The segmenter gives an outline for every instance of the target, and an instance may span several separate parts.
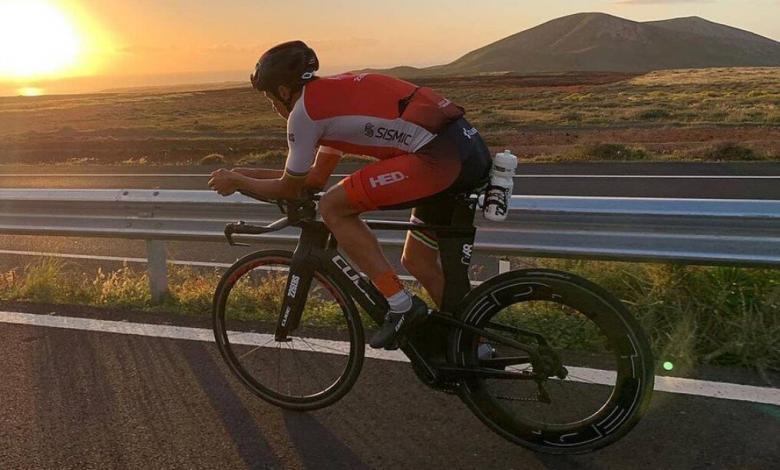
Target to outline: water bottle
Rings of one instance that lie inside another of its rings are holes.
[[[504,152],[496,154],[490,173],[491,177],[484,201],[483,210],[483,214],[486,219],[493,221],[504,221],[507,216],[513,188],[513,178],[518,162],[516,156],[512,154],[510,150],[505,150]]]

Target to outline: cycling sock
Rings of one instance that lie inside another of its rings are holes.
[[[387,300],[391,311],[396,312],[403,312],[408,310],[412,307],[411,297],[408,292],[404,289],[403,285],[395,272],[390,269],[371,280],[374,284]]]
[[[402,290],[392,296],[387,298],[388,303],[390,308],[390,311],[395,312],[405,312],[409,311],[412,307],[412,298],[406,290]]]

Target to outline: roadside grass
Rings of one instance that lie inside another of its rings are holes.
[[[602,261],[519,258],[513,260],[513,268],[541,266],[575,273],[600,285],[621,299],[638,319],[649,336],[658,362],[670,361],[680,371],[700,364],[734,365],[757,370],[768,381],[768,373],[780,371],[780,270],[773,269],[697,266],[674,264],[615,262]]]
[[[600,285],[621,299],[642,324],[649,336],[658,362],[671,361],[679,372],[700,364],[734,365],[756,370],[769,382],[769,374],[780,372],[780,270],[751,268],[709,267],[669,264],[523,258],[513,258],[513,269],[539,266],[573,272]],[[169,266],[170,296],[160,305],[151,304],[146,272],[125,266],[110,272],[83,273],[75,266],[57,259],[45,259],[0,275],[0,300],[71,304],[160,312],[181,315],[205,316],[210,314],[213,293],[220,276],[220,270]],[[279,309],[279,293],[284,290],[286,276],[264,277],[264,283],[239,284],[231,297],[231,315],[238,319],[273,322]],[[589,348],[598,346],[596,331],[575,328],[571,316],[552,306],[530,312],[517,310],[507,321],[557,333],[557,344]],[[312,291],[307,309],[307,326],[338,326],[344,324],[338,305],[328,296]],[[267,318],[258,318],[257,311],[271,312]]]

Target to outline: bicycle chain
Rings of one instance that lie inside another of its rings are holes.
[[[500,396],[495,396],[495,398],[502,399],[509,401],[513,401],[532,402],[541,402],[541,401],[538,396],[533,398],[524,398],[512,397],[502,396],[498,395]]]

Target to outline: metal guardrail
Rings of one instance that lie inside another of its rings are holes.
[[[501,256],[540,256],[644,261],[667,261],[694,264],[723,264],[747,266],[780,266],[780,201],[752,200],[680,199],[544,196],[513,196],[509,219],[502,223],[487,222],[478,217],[477,223],[480,227],[475,245],[476,251]],[[224,224],[237,220],[268,222],[280,216],[277,208],[239,195],[224,198],[211,191],[177,190],[74,190],[0,189],[0,234],[125,238],[147,240],[154,297],[165,291],[165,251],[163,242],[167,240],[196,241],[223,241]],[[297,241],[296,229],[252,238],[292,244]],[[387,246],[401,246],[403,234],[396,232],[380,232],[380,241]],[[407,211],[382,212],[381,218],[406,219]]]

